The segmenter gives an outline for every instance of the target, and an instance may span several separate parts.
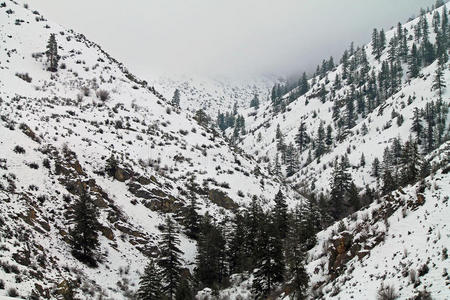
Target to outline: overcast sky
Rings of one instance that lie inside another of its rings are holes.
[[[332,55],[337,59],[352,40],[358,45],[369,41],[371,32],[374,26],[388,28],[418,13],[420,7],[431,6],[436,0],[125,0],[34,0],[29,2],[31,8],[39,10],[48,18],[85,35],[128,66],[131,71],[145,77],[180,73],[204,75],[229,75],[286,74],[305,69],[310,70],[323,59]]]

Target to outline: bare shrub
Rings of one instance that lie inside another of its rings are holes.
[[[382,283],[378,291],[377,296],[377,300],[394,300],[398,298],[398,295],[396,291],[395,290],[394,286],[390,285],[383,286],[385,285]]]
[[[97,99],[98,98],[102,101],[104,102],[108,100],[109,100],[110,96],[110,93],[106,90],[101,89],[96,92]]]

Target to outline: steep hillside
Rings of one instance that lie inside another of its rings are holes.
[[[67,291],[69,285],[74,285],[90,298],[103,297],[122,300],[136,290],[139,277],[147,260],[145,256],[158,254],[156,243],[162,222],[168,213],[181,223],[190,199],[195,197],[200,215],[206,212],[219,220],[230,214],[232,210],[256,197],[265,203],[270,203],[282,185],[250,157],[233,148],[214,131],[208,128],[203,116],[193,117],[190,113],[172,107],[163,96],[145,82],[136,78],[98,46],[81,35],[48,21],[37,12],[13,1],[0,3],[0,116],[0,261],[1,295],[8,294],[15,288],[21,296],[26,297],[32,293],[45,297],[55,298]],[[101,235],[98,268],[89,268],[71,256],[68,238],[74,201],[87,192],[100,210]],[[58,72],[49,72],[45,51],[50,34],[55,34],[60,58]],[[191,269],[196,252],[196,243],[181,233],[181,246],[186,267]],[[287,195],[293,204],[297,196],[289,189]]]
[[[290,164],[292,168],[288,180],[305,184],[304,188],[317,194],[321,192],[326,194],[329,187],[333,163],[336,157],[347,154],[352,171],[352,177],[357,187],[376,187],[376,179],[372,174],[372,163],[376,157],[382,163],[384,150],[397,136],[403,144],[411,136],[415,139],[415,134],[411,128],[415,110],[419,112],[422,126],[425,131],[427,124],[424,116],[428,105],[438,103],[440,93],[433,87],[438,66],[437,56],[429,65],[423,66],[416,77],[412,77],[409,70],[410,52],[414,44],[420,44],[415,33],[422,20],[426,18],[429,28],[429,42],[435,44],[436,34],[432,26],[435,12],[442,14],[442,7],[400,26],[401,31],[407,46],[408,54],[399,55],[400,42],[395,51],[394,65],[401,66],[396,72],[396,85],[387,87],[380,85],[380,76],[386,76],[386,68],[393,73],[389,42],[394,39],[398,41],[398,26],[385,33],[386,45],[377,59],[371,44],[355,49],[348,50],[344,56],[346,62],[344,75],[344,64],[340,64],[316,76],[308,81],[309,89],[304,95],[298,96],[300,87],[262,106],[259,110],[249,109],[243,114],[246,122],[247,135],[241,136],[240,146],[249,153],[253,154],[264,162],[270,161],[272,169],[276,172],[277,158],[284,177]],[[433,148],[449,137],[448,118],[449,91],[444,89],[442,95],[442,105],[443,111],[439,142],[434,137]],[[296,140],[302,122],[308,142],[301,150]],[[450,73],[447,63],[442,70],[442,80],[449,83]],[[288,149],[292,142],[291,155],[287,160],[282,149]],[[324,146],[320,154],[317,153],[319,143]],[[365,165],[361,165],[361,158],[364,153]],[[435,134],[439,127],[435,126],[431,129]],[[425,142],[420,149],[425,150]],[[348,117],[350,108],[352,117]],[[319,133],[322,124],[323,132]],[[327,127],[331,130],[328,136]],[[277,135],[277,125],[280,131]]]
[[[181,96],[180,105],[182,109],[194,112],[201,108],[215,120],[218,112],[223,112],[232,111],[235,104],[238,110],[244,109],[248,108],[255,94],[257,94],[262,101],[268,100],[270,88],[278,81],[274,76],[268,76],[259,78],[235,79],[225,77],[214,79],[205,78],[196,76],[182,76],[173,78],[163,78],[151,80],[156,89],[162,92],[168,99],[172,99],[175,89],[179,89]]]
[[[436,172],[419,183],[395,191],[379,199],[375,202],[317,234],[317,245],[309,251],[306,266],[311,281],[308,293],[311,299],[431,299],[448,299],[450,295],[448,287],[450,262],[448,258],[449,232],[450,223],[448,219],[450,190],[449,171],[450,143],[447,142],[428,156]],[[232,280],[233,286],[220,292],[222,296],[231,299],[247,299],[252,297],[252,276],[236,276]],[[286,285],[280,287],[275,294],[277,299],[289,299],[289,289]],[[396,298],[377,298],[381,287],[390,288]],[[199,293],[200,300],[212,295],[210,290],[205,290]]]

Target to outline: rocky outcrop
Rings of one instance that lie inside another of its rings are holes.
[[[217,205],[226,209],[234,209],[238,208],[238,206],[227,194],[220,190],[214,189],[213,190],[209,190],[208,198],[209,200]]]

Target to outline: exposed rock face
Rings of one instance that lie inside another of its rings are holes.
[[[115,172],[114,177],[115,179],[121,182],[125,182],[125,181],[130,179],[132,177],[132,173],[130,171],[123,169],[119,167],[117,167]]]
[[[209,191],[208,198],[210,200],[217,205],[226,209],[234,209],[238,208],[238,206],[231,198],[227,196],[227,194],[219,190],[215,189]]]

